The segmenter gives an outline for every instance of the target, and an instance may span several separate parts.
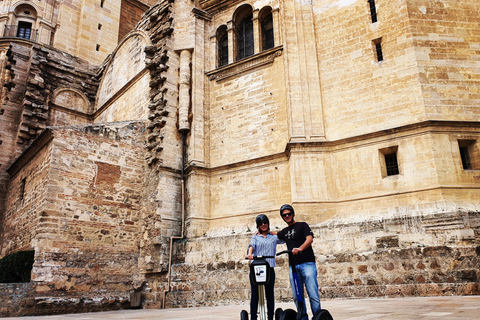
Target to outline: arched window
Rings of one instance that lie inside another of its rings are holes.
[[[36,40],[36,35],[37,30],[34,30],[35,22],[36,24],[37,13],[35,9],[31,6],[27,4],[21,4],[16,7],[14,12],[16,19],[16,32],[15,36],[21,38],[33,40]]]
[[[237,48],[237,60],[245,58],[254,54],[254,46],[253,17],[252,10],[250,6],[243,6],[238,12],[235,17],[235,23],[237,39],[236,38]]]
[[[228,39],[227,28],[226,26],[222,26],[218,28],[216,39],[217,37],[218,61],[218,67],[220,67],[224,66],[228,64]]]
[[[260,15],[261,30],[262,44],[262,51],[269,49],[274,47],[274,34],[273,23],[272,8],[268,7],[262,11]]]

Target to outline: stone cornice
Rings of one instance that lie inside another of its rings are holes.
[[[50,129],[46,129],[35,139],[32,142],[16,159],[6,170],[9,174],[11,178],[16,175],[17,172],[33,157],[49,142],[53,139],[53,135]]]
[[[381,130],[365,134],[332,141],[298,142],[291,142],[287,144],[286,152],[292,152],[293,150],[302,152],[309,149],[317,149],[322,148],[322,150],[328,149],[337,150],[347,147],[350,148],[356,145],[363,145],[367,143],[376,143],[385,140],[391,141],[392,134],[398,139],[409,136],[430,133],[453,133],[458,130],[462,131],[462,135],[466,135],[467,128],[472,129],[472,134],[480,133],[480,121],[448,121],[428,120],[426,121],[409,124],[393,128]]]
[[[201,10],[197,8],[193,8],[192,11],[192,12],[197,19],[203,19],[201,20],[211,21],[212,16],[208,12]]]
[[[226,7],[232,6],[241,1],[243,0],[199,0],[199,4],[200,8],[211,13],[219,10]]]
[[[283,46],[278,46],[273,48],[241,60],[211,71],[207,72],[206,74],[211,81],[215,80],[219,81],[242,73],[265,65],[272,64],[276,57],[282,56]]]
[[[465,135],[465,129],[470,128],[475,130],[472,134],[480,133],[480,122],[471,121],[467,122],[457,121],[439,121],[431,120],[384,130],[353,137],[330,141],[316,142],[291,142],[286,145],[285,151],[267,156],[231,163],[214,167],[202,166],[191,164],[187,166],[186,172],[191,175],[193,171],[197,174],[224,174],[225,172],[234,171],[246,166],[261,166],[270,163],[276,163],[286,161],[292,152],[316,151],[331,151],[340,149],[344,147],[352,148],[352,146],[375,142],[374,140],[387,140],[391,141],[391,136],[394,135],[400,139],[405,136],[416,134],[447,132],[451,133],[459,130]]]

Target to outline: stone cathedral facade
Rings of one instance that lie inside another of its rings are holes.
[[[35,250],[31,283],[0,284],[0,316],[105,310],[134,307],[155,308],[239,303],[249,300],[248,269],[245,254],[257,214],[268,214],[273,231],[285,227],[277,209],[286,202],[295,206],[297,220],[308,222],[314,232],[321,298],[480,294],[480,118],[480,6],[476,0],[150,0],[63,0],[5,0],[0,3],[0,83],[0,257],[22,250]],[[277,300],[291,300],[285,259],[278,259]]]

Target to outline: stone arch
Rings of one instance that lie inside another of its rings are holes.
[[[35,14],[32,14],[36,20],[38,12],[41,12],[41,10],[34,2],[28,1],[21,1],[12,5],[10,12],[12,12],[17,16],[22,14],[21,10],[26,9],[33,9],[34,13]],[[27,14],[23,13],[26,15],[29,15]]]
[[[37,20],[38,14],[41,10],[33,2],[27,1],[23,1],[15,4],[11,7],[10,14],[10,25],[14,27],[9,32],[9,36],[11,36],[33,40],[36,40],[37,32]]]
[[[259,12],[258,19],[259,17],[260,33],[259,31],[260,39],[259,44],[260,42],[261,51],[263,51],[274,47],[275,43],[274,42],[274,32],[278,32],[278,30],[274,30],[273,20],[272,7],[268,6],[264,6]]]
[[[58,106],[68,109],[73,110],[87,114],[91,113],[91,107],[90,103],[88,99],[81,91],[71,88],[59,88],[54,91],[52,98],[52,103]]]
[[[228,36],[227,25],[223,24],[217,28],[215,35],[217,52],[216,51],[217,59],[217,67],[221,67],[228,64],[228,50],[232,50],[228,46]]]
[[[234,50],[235,56],[235,60],[240,60],[254,54],[254,38],[253,11],[253,7],[248,4],[243,4],[236,9],[232,17],[234,27],[235,41],[234,40],[235,46]]]
[[[140,30],[136,30],[129,33],[121,42],[113,52],[103,74],[100,84],[95,105],[95,111],[100,111],[106,115],[97,115],[100,121],[114,121],[137,120],[146,118],[146,113],[139,100],[141,96],[148,97],[149,88],[148,83],[150,77],[145,66],[145,47],[150,46],[151,41],[147,34]],[[132,108],[136,110],[127,110],[124,108]],[[131,99],[127,102],[127,96]],[[129,95],[123,94],[128,91]],[[122,110],[115,109],[120,107]]]

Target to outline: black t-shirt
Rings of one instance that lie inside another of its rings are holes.
[[[294,224],[285,228],[277,233],[278,238],[285,241],[287,246],[288,250],[292,250],[294,248],[298,248],[306,241],[306,237],[310,235],[313,237],[314,235],[308,224],[304,222],[295,222]],[[292,256],[294,264],[299,264],[307,262],[315,262],[315,258],[312,246],[309,246],[308,248],[302,251],[302,253]]]

